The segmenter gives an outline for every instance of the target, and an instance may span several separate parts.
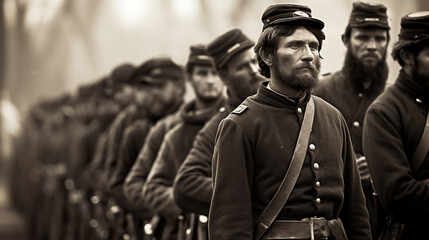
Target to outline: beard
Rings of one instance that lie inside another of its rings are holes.
[[[371,67],[366,66],[353,55],[350,48],[347,51],[345,59],[343,68],[343,72],[345,76],[351,83],[353,88],[360,92],[371,92],[369,93],[379,92],[383,90],[385,86],[387,80],[388,74],[388,67],[386,61],[386,51],[383,55],[381,59],[375,66]],[[363,85],[363,80],[371,82],[370,88],[365,89]]]
[[[295,90],[300,91],[309,91],[317,85],[318,81],[318,77],[320,70],[320,66],[321,66],[319,57],[317,57],[312,65],[310,62],[304,62],[298,65],[294,66],[289,66],[289,69],[283,74],[280,69],[282,64],[275,57],[273,60],[273,73],[281,83]],[[300,70],[304,68],[308,68],[310,74],[299,74],[298,71],[302,71]]]

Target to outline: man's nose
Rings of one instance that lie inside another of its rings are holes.
[[[303,50],[303,54],[302,59],[304,61],[312,61],[314,58],[313,52],[312,52],[311,48],[307,45],[306,44]]]
[[[374,38],[370,38],[372,39],[369,39],[366,47],[368,50],[376,50],[377,46],[377,44]]]
[[[215,74],[213,73],[208,73],[207,79],[208,77],[207,82],[209,84],[214,84],[216,80],[217,77],[219,77]]]

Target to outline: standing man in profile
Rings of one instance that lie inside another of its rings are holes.
[[[363,131],[363,146],[370,172],[374,180],[374,184],[380,199],[381,203],[389,215],[391,220],[405,224],[400,239],[425,239],[428,235],[427,230],[429,223],[429,113],[429,11],[409,13],[401,19],[401,28],[398,40],[393,47],[392,57],[402,66],[395,83],[376,99],[368,109],[365,119],[365,125]],[[388,236],[382,239],[392,239]]]
[[[240,29],[232,29],[217,37],[207,47],[209,53],[213,58],[220,77],[227,88],[227,105],[211,118],[197,135],[191,149],[184,162],[178,171],[173,188],[175,201],[183,210],[205,216],[208,215],[212,193],[213,191],[211,170],[215,136],[219,123],[234,109],[249,96],[255,94],[260,83],[265,80],[259,73],[253,50],[254,42],[250,39]]]
[[[181,239],[180,236],[184,232],[177,232],[181,229],[179,215],[184,212],[175,204],[172,192],[172,186],[177,171],[187,155],[198,132],[211,117],[219,111],[219,109],[225,105],[225,99],[223,93],[223,84],[214,66],[212,59],[208,55],[204,45],[192,45],[187,65],[187,74],[190,82],[195,93],[196,98],[188,102],[180,110],[180,122],[165,134],[164,138],[156,158],[152,165],[142,190],[141,196],[153,212],[163,218],[166,222],[160,239],[164,240],[171,239]],[[144,163],[143,167],[148,165]]]
[[[383,92],[388,75],[388,69],[386,61],[386,56],[389,39],[389,28],[386,11],[386,7],[381,4],[370,4],[362,2],[355,2],[350,16],[349,22],[342,37],[342,41],[347,48],[344,64],[342,69],[321,79],[317,87],[314,89],[313,94],[320,97],[338,109],[343,115],[349,128],[353,146],[356,156],[368,210],[370,215],[370,220],[373,238],[378,236],[380,224],[379,221],[384,221],[383,216],[376,214],[381,210],[377,208],[376,200],[374,196],[367,164],[363,153],[362,138],[363,121],[365,116],[366,111],[371,103]]]
[[[255,49],[262,75],[268,77],[272,80],[261,84],[256,95],[248,98],[226,118],[221,123],[217,132],[213,157],[213,172],[214,188],[209,215],[209,232],[211,240],[248,239],[371,239],[368,211],[366,207],[352,144],[345,120],[339,111],[319,98],[311,95],[311,89],[317,84],[320,65],[319,53],[325,36],[322,31],[324,22],[311,17],[311,9],[305,6],[292,4],[276,4],[268,7],[262,15],[263,29]]]

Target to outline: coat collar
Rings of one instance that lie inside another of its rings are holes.
[[[219,111],[219,108],[223,107],[225,104],[226,99],[222,96],[214,103],[212,107],[196,112],[195,109],[195,100],[193,100],[185,104],[181,109],[180,116],[184,121],[184,122],[197,124],[202,123],[204,123],[210,119],[213,115]]]
[[[429,103],[429,89],[425,88],[421,83],[421,81],[419,81],[408,75],[402,70],[401,70],[395,84],[399,88],[403,90],[415,98],[424,102],[425,102],[427,106]]]
[[[291,108],[301,107],[305,107],[310,98],[311,94],[307,92],[304,97],[297,101],[288,97],[275,92],[274,91],[267,88],[268,84],[268,81],[260,84],[258,91],[254,98],[256,101],[277,107],[284,108],[284,107]]]

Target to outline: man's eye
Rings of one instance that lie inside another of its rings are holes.
[[[293,49],[297,49],[300,48],[300,44],[296,43],[294,43],[289,46]]]
[[[309,46],[312,51],[314,51],[318,50],[318,46],[314,44],[315,45],[311,45]]]
[[[382,37],[378,37],[377,36],[376,41],[381,42],[386,40],[386,38]]]
[[[365,41],[369,39],[368,37],[363,36],[359,36],[355,38],[362,41]]]
[[[197,75],[201,76],[205,76],[209,73],[202,71],[198,72],[197,71]]]

